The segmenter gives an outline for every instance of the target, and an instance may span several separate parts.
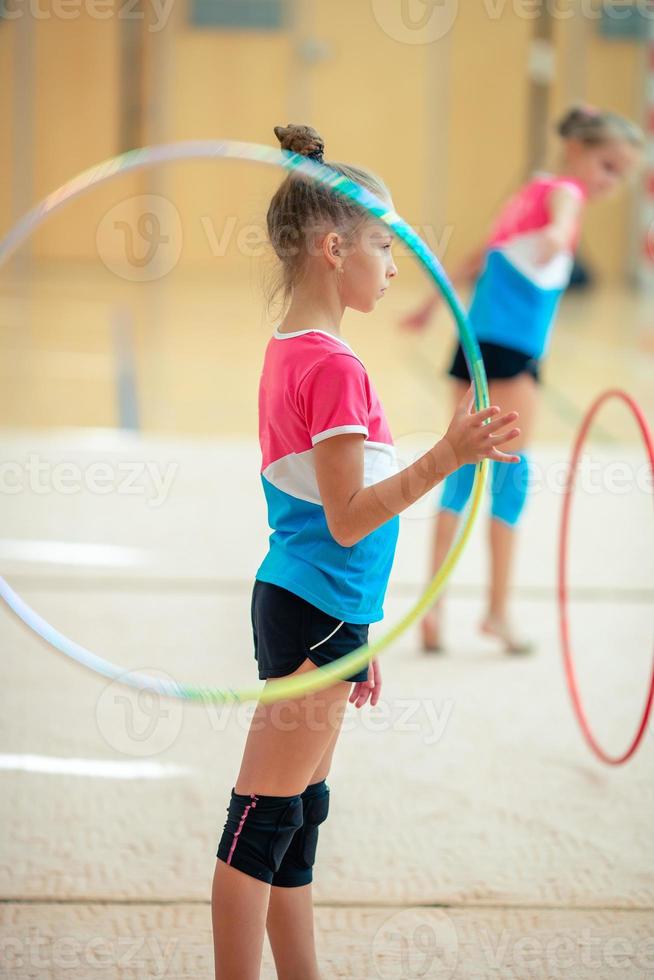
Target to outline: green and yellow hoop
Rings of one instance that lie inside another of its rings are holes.
[[[438,260],[425,243],[402,218],[368,190],[321,164],[302,156],[251,143],[209,140],[181,142],[137,149],[110,159],[82,173],[49,195],[19,221],[0,243],[0,266],[56,210],[93,187],[126,173],[181,160],[227,158],[267,164],[300,173],[353,201],[373,217],[385,223],[414,253],[442,294],[453,314],[474,387],[476,410],[489,407],[487,379],[479,347],[463,308]],[[269,703],[318,691],[362,669],[371,659],[387,649],[429,609],[444,587],[462,553],[479,510],[486,478],[487,464],[485,460],[476,467],[470,507],[459,534],[444,562],[416,604],[379,639],[325,666],[297,675],[268,681],[265,686],[242,689],[196,687],[150,676],[115,665],[66,637],[41,617],[0,576],[0,596],[12,612],[30,629],[54,648],[96,673],[134,688],[149,690],[163,696],[199,703],[221,703],[255,701]]]

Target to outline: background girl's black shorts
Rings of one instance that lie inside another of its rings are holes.
[[[308,658],[317,666],[323,666],[360,647],[368,641],[368,625],[346,623],[332,617],[297,595],[279,586],[256,580],[252,594],[251,613],[255,653],[260,679],[284,676],[294,671]],[[368,680],[368,666],[345,680],[355,682]]]
[[[532,376],[536,382],[540,382],[540,368],[539,361],[529,355],[511,348],[488,342],[479,343],[488,379],[506,379],[514,377],[522,373],[526,373]],[[469,374],[461,345],[459,344],[456,349],[450,368],[448,372],[450,376],[466,381],[470,380]]]

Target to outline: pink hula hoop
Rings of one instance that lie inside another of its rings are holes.
[[[620,755],[611,755],[604,750],[594,736],[584,710],[579,691],[572,654],[569,631],[567,567],[569,534],[571,507],[579,460],[590,428],[600,408],[610,399],[617,399],[626,404],[638,424],[649,459],[650,466],[654,480],[654,444],[651,431],[643,412],[631,396],[619,389],[609,389],[597,397],[586,414],[574,444],[569,471],[565,487],[559,538],[558,596],[560,632],[566,678],[576,716],[586,741],[597,757],[607,764],[614,765],[622,764],[632,757],[641,742],[646,730],[654,698],[654,663],[652,670],[645,706],[635,735],[626,750]]]

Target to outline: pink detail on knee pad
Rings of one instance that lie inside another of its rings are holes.
[[[233,840],[226,863],[230,865],[237,841],[249,812],[251,808],[256,808],[256,802],[258,798],[255,794],[250,794],[252,802],[246,806]]]

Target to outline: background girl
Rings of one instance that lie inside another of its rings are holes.
[[[368,218],[360,209],[301,176],[290,173],[271,200],[267,220],[270,239],[282,267],[281,287],[288,309],[266,350],[259,395],[262,479],[272,531],[269,550],[257,573],[251,602],[255,650],[260,679],[299,674],[336,659],[366,643],[369,623],[379,621],[398,534],[398,515],[458,467],[487,457],[498,462],[516,462],[499,448],[519,436],[516,411],[501,416],[497,407],[473,413],[471,389],[463,392],[445,437],[416,462],[398,474],[392,439],[380,402],[361,361],[339,334],[345,309],[372,312],[397,273],[391,252],[392,236],[384,224]],[[317,980],[319,974],[314,944],[311,884],[319,828],[330,808],[327,775],[348,698],[357,707],[378,702],[381,689],[380,667],[375,660],[365,670],[318,693],[269,705],[257,705],[217,854],[212,903],[216,978],[220,980],[253,980],[259,976],[264,934],[267,929],[279,977]],[[309,127],[291,126],[274,130],[283,148],[323,161],[323,140]],[[379,179],[359,168],[331,162],[329,166],[363,185],[393,206],[388,191]]]
[[[521,435],[515,447],[519,452],[519,463],[511,468],[494,465],[491,472],[490,570],[487,609],[481,624],[482,632],[500,639],[508,653],[528,652],[532,646],[514,632],[507,612],[516,527],[527,495],[529,472],[527,449],[531,439],[538,400],[541,360],[546,355],[559,301],[569,281],[574,251],[578,244],[582,212],[587,203],[610,195],[635,171],[643,146],[643,134],[632,122],[613,113],[588,107],[571,109],[557,125],[563,144],[559,173],[539,175],[519,190],[502,210],[486,244],[469,256],[452,275],[455,286],[476,280],[469,313],[470,321],[479,341],[488,377],[491,401],[520,413]],[[452,545],[460,517],[471,491],[475,466],[468,465],[447,477],[441,498],[431,556],[430,578],[435,574]],[[422,621],[423,649],[433,651],[441,650],[440,600]],[[470,381],[463,353],[458,344],[448,373],[455,379],[453,397],[458,402]],[[413,329],[425,328],[439,301],[435,294],[402,324]]]

